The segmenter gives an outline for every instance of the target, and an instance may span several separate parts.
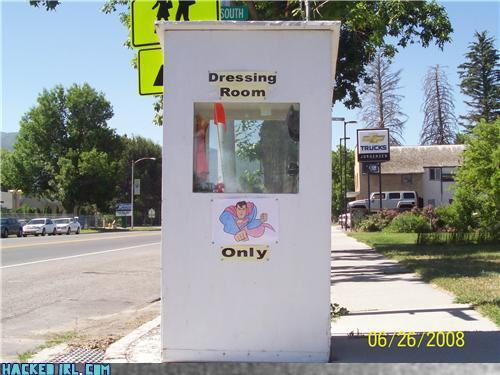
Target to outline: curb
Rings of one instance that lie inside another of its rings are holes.
[[[138,328],[114,343],[109,346],[105,352],[104,361],[111,363],[128,363],[127,356],[127,350],[130,346],[132,344],[148,333],[153,329],[160,325],[161,318],[159,315],[158,317],[144,324]]]

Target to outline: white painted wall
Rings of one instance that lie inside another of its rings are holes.
[[[339,23],[329,23],[328,28],[312,30],[302,26],[295,30],[287,29],[286,23],[278,23],[265,30],[257,30],[259,23],[245,23],[244,29],[210,30],[169,30],[161,36],[166,46],[165,73],[163,160],[162,247],[162,361],[266,361],[327,362],[330,354],[330,318],[329,313],[330,291],[331,103],[333,78],[332,63],[336,58]],[[300,103],[300,164],[299,193],[271,195],[192,193],[193,143],[193,102],[218,101],[215,88],[208,83],[208,71],[246,71],[277,71],[278,79],[265,101]],[[279,199],[280,219],[279,243],[270,244],[271,258],[267,263],[247,262],[220,262],[219,248],[211,243],[211,199],[228,197],[242,199],[269,197]]]
[[[13,194],[9,192],[2,192],[4,191],[0,192],[0,207],[8,209],[12,209],[13,207]]]
[[[435,207],[445,204],[449,204],[449,200],[453,198],[453,193],[452,186],[456,183],[454,182],[437,180],[430,180],[430,175],[429,168],[424,168],[424,173],[422,187],[423,185],[423,192],[424,206],[428,205],[430,200],[435,200]],[[450,167],[442,167],[442,173],[448,173],[452,172],[456,168]]]

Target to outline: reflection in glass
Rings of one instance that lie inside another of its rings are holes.
[[[193,169],[193,192],[255,193],[297,193],[299,177],[299,136],[300,132],[299,117],[299,104],[293,103],[194,103],[194,146]]]

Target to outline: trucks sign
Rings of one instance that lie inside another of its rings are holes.
[[[360,162],[367,162],[386,161],[390,160],[389,129],[359,129],[357,132],[357,160]]]

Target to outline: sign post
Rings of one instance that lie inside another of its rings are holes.
[[[340,26],[339,21],[303,22],[206,22],[158,22],[156,30],[164,52],[164,81],[169,83],[163,94],[162,232],[162,289],[161,346],[163,362],[220,361],[269,362],[328,362],[330,355],[331,329],[330,307],[331,289],[331,110]],[[301,74],[305,65],[315,73]]]
[[[368,213],[371,213],[371,207],[370,174],[378,174],[379,180],[379,208],[382,212],[382,182],[381,163],[390,160],[390,140],[389,129],[357,129],[357,160],[362,163],[362,171],[366,168],[368,181]]]
[[[141,187],[140,181],[142,180],[138,179],[134,179],[134,185],[133,192],[134,190],[134,195],[140,195],[140,185]]]
[[[115,215],[120,217],[125,216],[131,216],[131,204],[129,203],[119,203],[116,209]]]
[[[150,225],[152,225],[152,221],[155,217],[155,210],[152,208],[151,207],[148,211],[148,217],[150,220]]]

